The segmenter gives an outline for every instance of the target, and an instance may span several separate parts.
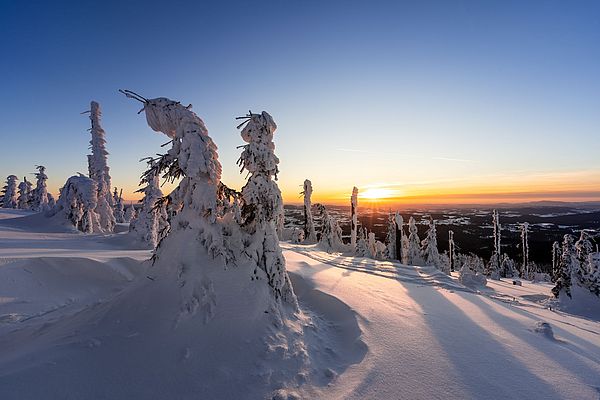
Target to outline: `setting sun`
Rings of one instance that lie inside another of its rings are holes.
[[[394,191],[389,189],[383,188],[368,188],[363,193],[359,192],[359,198],[370,200],[375,200],[391,198],[395,195]]]

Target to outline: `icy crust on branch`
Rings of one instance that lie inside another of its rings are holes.
[[[85,176],[72,176],[67,181],[64,186],[60,191],[60,195],[51,215],[55,218],[66,220],[81,232],[87,233],[102,232],[99,222],[99,215],[95,212],[97,205],[97,185],[95,181]]]
[[[258,267],[266,275],[267,281],[276,299],[280,299],[297,309],[298,305],[285,266],[285,261],[279,243],[276,227],[277,217],[283,213],[283,203],[280,191],[276,182],[277,177],[279,160],[274,152],[273,134],[277,127],[272,117],[264,111],[260,114],[254,114],[250,112],[246,117],[239,117],[246,120],[238,128],[245,124],[241,132],[242,139],[247,143],[243,148],[238,164],[250,174],[247,184],[241,190],[244,203],[242,213],[244,230],[250,235],[248,246],[245,251],[256,263]]]
[[[90,130],[91,136],[90,145],[91,155],[88,155],[88,167],[89,177],[96,182],[97,190],[97,203],[95,211],[98,215],[99,219],[99,225],[102,232],[113,232],[115,224],[114,208],[114,201],[110,191],[111,187],[111,179],[107,159],[108,153],[105,146],[106,145],[105,132],[101,126],[100,122],[101,116],[101,111],[99,103],[92,101],[90,105],[90,117],[91,126]]]

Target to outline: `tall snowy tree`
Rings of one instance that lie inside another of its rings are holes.
[[[397,244],[396,234],[397,234],[396,220],[395,215],[390,213],[388,216],[387,230],[386,239],[386,258],[390,260],[395,260],[397,256],[396,244]]]
[[[30,193],[32,189],[31,183],[24,177],[24,180],[19,184],[18,189],[19,193],[17,201],[17,207],[20,209],[29,209],[30,205]]]
[[[168,228],[167,216],[164,204],[159,204],[159,200],[164,196],[160,188],[160,180],[158,174],[143,174],[141,184],[145,184],[145,187],[137,191],[145,194],[141,201],[142,206],[138,216],[130,224],[129,230],[141,243],[147,243],[153,250],[157,246],[163,229]],[[156,171],[154,162],[151,159],[148,163],[149,171]]]
[[[91,123],[90,131],[91,135],[90,146],[91,153],[88,157],[88,165],[89,177],[96,182],[97,190],[97,208],[95,211],[99,218],[100,229],[104,232],[112,232],[116,223],[113,210],[114,202],[110,192],[111,182],[107,160],[108,153],[106,146],[105,132],[100,124],[101,114],[100,104],[92,100],[90,107],[89,116]]]
[[[563,239],[560,260],[557,273],[555,277],[555,285],[552,289],[552,292],[557,298],[564,294],[570,298],[572,297],[571,289],[572,287],[572,272],[577,268],[576,251],[573,242],[573,238],[571,234],[566,234]]]
[[[404,262],[404,249],[406,240],[403,228],[403,218],[398,211],[395,212],[396,240],[396,258],[400,263]]]
[[[47,187],[47,183],[48,177],[45,172],[46,168],[40,165],[35,167],[38,171],[35,173],[36,181],[36,188],[33,190],[31,198],[31,208],[37,211],[44,211],[49,209],[49,200],[51,196],[48,192]]]
[[[594,268],[595,270],[595,265],[591,255],[594,253],[594,247],[591,241],[591,237],[588,231],[582,229],[579,240],[575,244],[577,267],[574,271],[577,279],[583,287],[587,288],[592,293],[597,294],[600,283],[596,278]]]
[[[356,251],[357,238],[358,222],[357,212],[358,202],[358,187],[353,187],[351,198],[351,247],[352,251]]]
[[[6,184],[3,188],[2,203],[3,208],[17,208],[18,203],[17,200],[17,187],[18,177],[14,175],[9,175],[6,180]]]
[[[528,229],[529,225],[526,221],[525,223],[520,224],[521,235],[522,245],[522,261],[521,278],[528,279],[530,274],[529,267],[529,252],[528,233]]]
[[[500,266],[500,270],[503,276],[506,277],[510,277],[518,276],[518,272],[515,266],[515,263],[505,252],[502,256],[502,260]]]
[[[409,233],[408,242],[407,257],[406,263],[410,265],[422,265],[423,261],[421,257],[420,245],[420,241],[416,224],[414,217],[410,217],[409,222]]]
[[[337,221],[322,204],[317,204],[316,206],[321,216],[322,228],[319,243],[322,248],[328,252],[341,251],[343,243],[342,240],[342,231]]]
[[[559,279],[561,271],[560,267],[561,255],[562,252],[560,243],[557,241],[555,241],[552,246],[552,282],[556,282],[558,278]]]
[[[424,261],[425,265],[435,266],[438,269],[443,270],[441,271],[449,275],[450,271],[448,270],[444,270],[444,267],[441,262],[438,248],[437,247],[437,237],[435,221],[432,219],[430,219],[429,226],[426,237],[422,242],[422,257]]]
[[[292,288],[285,266],[285,259],[280,248],[275,226],[276,218],[281,212],[283,205],[280,191],[276,182],[277,177],[279,160],[274,152],[273,136],[277,126],[271,116],[265,110],[260,114],[250,113],[243,117],[244,121],[238,128],[245,124],[241,132],[242,139],[247,143],[243,148],[238,164],[250,174],[248,181],[241,191],[246,206],[244,210],[245,229],[252,237],[251,243],[247,252],[252,255],[258,266],[264,273],[276,299],[280,298],[287,303],[297,307],[297,300]]]
[[[305,242],[308,243],[316,243],[317,239],[313,216],[311,209],[312,205],[311,202],[312,188],[312,184],[310,180],[306,179],[304,182],[302,194],[304,201],[304,220]]]
[[[133,204],[130,204],[130,206],[126,208],[125,213],[125,221],[126,223],[130,223],[135,219],[135,215],[136,213]]]
[[[366,229],[364,228],[360,228],[358,233],[358,237],[356,251],[356,255],[359,257],[371,257],[371,253],[368,246]]]
[[[492,213],[493,235],[494,242],[492,255],[488,264],[486,275],[493,279],[500,279],[500,273],[502,257],[501,252],[501,227],[500,222],[499,213],[495,208]]]
[[[119,193],[116,187],[114,188],[113,197],[114,211],[113,213],[115,218],[115,222],[120,223],[124,223],[125,221],[125,213],[122,195],[122,188],[120,192]]]
[[[449,247],[448,251],[449,263],[450,271],[453,272],[456,270],[456,252],[454,240],[454,234],[452,230],[449,230]]]

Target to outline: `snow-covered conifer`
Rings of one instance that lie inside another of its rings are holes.
[[[409,222],[409,235],[408,239],[407,260],[407,264],[414,265],[422,265],[423,261],[421,257],[420,244],[420,240],[418,236],[418,232],[416,224],[414,217],[410,217]]]
[[[449,263],[449,267],[451,272],[454,272],[456,268],[455,263],[456,265],[456,252],[454,240],[454,234],[452,230],[449,230],[449,246],[448,253]]]
[[[283,207],[281,193],[276,182],[277,177],[279,160],[274,152],[273,136],[277,126],[270,114],[264,111],[260,114],[249,113],[245,118],[245,122],[240,127],[245,124],[241,133],[242,138],[247,144],[243,146],[243,150],[238,163],[243,169],[247,170],[250,175],[246,185],[242,188],[241,192],[246,205],[244,218],[246,231],[252,236],[250,248],[246,252],[252,255],[258,266],[264,273],[276,299],[280,298],[285,302],[297,307],[297,300],[292,288],[285,266],[285,259],[280,248],[275,225],[276,219]]]
[[[494,242],[492,255],[488,264],[486,275],[493,279],[500,279],[500,271],[502,259],[501,248],[501,228],[498,210],[494,209],[492,213],[493,235]]]
[[[522,247],[522,259],[521,278],[529,279],[529,252],[528,233],[528,229],[529,225],[526,221],[525,223],[520,224]]]
[[[357,212],[358,202],[358,187],[353,187],[351,198],[351,243],[350,243],[352,251],[356,251],[357,236],[358,222]]]
[[[55,207],[53,208],[51,216],[66,220],[72,224],[77,229],[85,233],[102,232],[99,223],[99,217],[95,212],[97,205],[97,185],[95,181],[87,177],[80,175],[80,176],[71,176],[60,190],[60,195]]]
[[[560,271],[561,250],[561,246],[559,242],[555,241],[552,246],[552,282],[556,282],[556,281],[560,276]]]
[[[14,175],[9,175],[6,180],[6,184],[3,188],[2,203],[3,208],[17,208],[18,203],[17,200],[17,187],[18,177]]]
[[[397,255],[396,246],[397,242],[396,238],[397,230],[396,224],[395,215],[390,213],[388,216],[387,232],[386,237],[386,253],[385,258],[391,260],[396,259]]]
[[[395,258],[400,262],[404,262],[404,250],[406,238],[405,237],[403,227],[403,218],[397,210],[394,215],[395,219],[396,232],[395,236],[396,240],[396,254]]]
[[[430,219],[429,226],[426,237],[422,242],[422,258],[425,265],[435,266],[437,268],[441,270],[443,265],[441,265],[439,251],[437,247],[437,236],[435,222],[433,219]],[[442,272],[449,274],[450,270]]]
[[[35,167],[38,171],[35,173],[36,181],[36,186],[32,193],[30,202],[32,210],[40,211],[44,211],[49,209],[49,194],[47,190],[47,182],[48,177],[45,173],[46,168],[40,165]]]
[[[135,209],[132,203],[130,206],[126,208],[125,213],[125,222],[127,223],[131,223],[135,218]]]
[[[297,228],[293,228],[291,238],[292,243],[296,244],[300,244],[304,242],[304,230],[296,227]]]
[[[99,103],[92,101],[90,105],[90,116],[91,126],[90,131],[91,135],[90,146],[91,153],[88,157],[88,165],[89,177],[96,182],[97,190],[97,209],[94,211],[98,214],[100,227],[103,232],[113,232],[115,224],[114,210],[113,212],[114,202],[110,192],[111,184],[111,179],[107,162],[108,153],[106,149],[106,145],[105,132],[101,126],[100,122],[101,116],[101,111]]]
[[[125,213],[122,195],[122,189],[118,192],[116,187],[115,186],[113,194],[114,206],[114,212],[115,222],[119,223],[123,223],[126,222],[125,219]]]
[[[502,256],[502,260],[500,265],[500,269],[502,276],[510,278],[517,276],[518,276],[518,272],[515,266],[515,263],[505,252]]]
[[[304,220],[305,242],[308,243],[316,243],[317,239],[313,216],[312,214],[311,207],[312,184],[310,180],[306,179],[304,182],[302,193],[304,201]]]
[[[166,211],[164,206],[158,203],[163,196],[160,186],[160,180],[157,174],[152,176],[144,175],[142,180],[146,185],[146,187],[136,192],[143,192],[144,196],[141,201],[142,206],[138,216],[130,224],[129,232],[130,230],[140,242],[147,243],[151,248],[155,249],[160,239],[161,225],[166,223]],[[149,168],[151,171],[155,163],[149,161]]]
[[[18,193],[17,206],[20,209],[29,209],[30,205],[30,194],[32,186],[30,182],[27,181],[26,177],[24,177],[24,180],[19,184],[18,189],[19,195]]]
[[[319,243],[322,248],[326,251],[329,252],[341,251],[343,246],[342,237],[342,231],[337,221],[322,204],[317,204],[316,206],[321,216],[322,228]]]
[[[366,229],[362,227],[359,231],[356,250],[356,255],[360,257],[371,257],[371,254],[367,240],[367,236]]]
[[[566,234],[563,239],[560,260],[557,273],[555,276],[555,286],[551,289],[554,296],[558,298],[562,295],[565,295],[571,298],[572,277],[573,271],[577,268],[576,251],[573,242],[573,236],[569,234]]]

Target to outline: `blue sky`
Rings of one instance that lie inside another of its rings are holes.
[[[250,2],[56,1],[0,1],[0,90],[1,175],[30,173],[40,163],[46,165],[54,193],[73,172],[87,172],[86,160],[89,120],[79,113],[87,109],[92,98],[102,104],[113,182],[131,198],[143,166],[138,159],[158,152],[167,138],[151,131],[137,112],[140,105],[117,93],[119,87],[134,90],[146,97],[167,97],[193,104],[219,148],[226,184],[239,187],[244,183],[235,164],[241,142],[234,118],[250,110],[271,112],[279,126],[275,139],[281,163],[280,183],[286,201],[294,201],[304,178],[312,178],[316,197],[328,200],[344,199],[355,184],[361,188],[382,187],[398,196],[498,193],[536,191],[549,198],[557,191],[571,191],[574,197],[600,198],[600,2],[518,1],[327,2],[297,1]]]

